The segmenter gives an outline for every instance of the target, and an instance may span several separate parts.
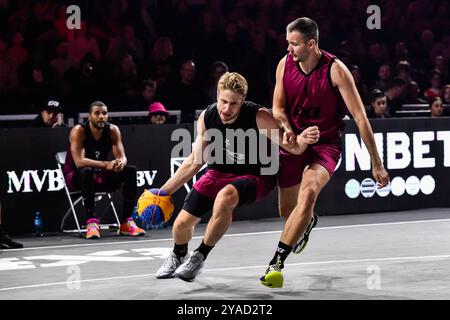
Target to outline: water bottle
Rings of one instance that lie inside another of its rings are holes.
[[[42,229],[42,223],[41,214],[38,210],[35,215],[34,223],[35,227],[35,235],[39,237],[41,237],[43,236]]]

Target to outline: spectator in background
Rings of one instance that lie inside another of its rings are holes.
[[[53,26],[56,33],[57,38],[62,41],[68,39],[68,34],[72,31],[67,28],[67,5],[62,5],[61,7],[57,8],[53,22]]]
[[[388,88],[388,84],[391,79],[391,67],[387,64],[382,64],[378,69],[378,78],[375,82],[374,85],[374,89],[378,89],[382,91],[387,91]]]
[[[395,57],[394,56],[395,61],[400,61],[408,59],[409,55],[409,52],[405,42],[403,41],[398,41],[395,45],[394,49],[394,53]]]
[[[405,103],[410,104],[427,104],[427,101],[421,98],[420,95],[420,89],[416,81],[411,81],[408,87],[407,92],[407,97],[405,101]]]
[[[116,89],[116,93],[117,95],[114,102],[119,105],[131,105],[135,102],[138,95],[139,82],[138,78],[137,69],[135,62],[131,54],[125,54],[122,58],[120,64],[116,68],[114,75],[114,86]]]
[[[93,100],[100,95],[103,95],[106,90],[102,88],[105,82],[101,80],[95,57],[88,53],[81,61],[79,66],[68,71],[66,77],[71,89],[71,97],[70,102],[65,107],[65,111],[66,115],[70,114],[72,116],[76,113],[81,111],[80,106],[87,105]]]
[[[136,106],[139,110],[142,109],[147,108],[150,104],[154,102],[157,94],[157,82],[153,80],[149,79],[142,81],[140,96],[139,96],[137,101]]]
[[[23,66],[22,65],[21,78],[21,88],[19,89],[20,95],[17,100],[18,105],[22,105],[21,110],[26,113],[36,113],[41,111],[42,103],[50,96],[55,93],[56,89],[49,79],[49,67],[39,62],[34,62],[30,61]],[[20,113],[18,109],[14,113]]]
[[[167,85],[172,79],[175,72],[175,65],[173,45],[171,39],[167,37],[160,37],[154,42],[152,50],[150,59],[148,59],[148,64],[144,67],[144,71],[143,73],[145,77],[155,79],[158,85],[158,86]]]
[[[23,65],[28,59],[28,52],[23,46],[24,42],[24,38],[22,33],[20,32],[16,32],[13,36],[11,41],[11,45],[8,49],[7,52],[11,58],[15,60],[16,61],[16,65],[19,66]]]
[[[51,60],[50,64],[52,72],[53,78],[54,83],[58,86],[59,93],[57,94],[66,95],[69,93],[69,88],[66,82],[65,76],[66,72],[77,65],[75,59],[71,55],[70,50],[70,46],[68,42],[63,41],[58,44],[56,51],[56,57]]]
[[[247,97],[250,101],[257,101],[263,105],[269,105],[272,103],[270,75],[271,59],[270,53],[273,46],[268,42],[270,38],[266,34],[266,33],[260,30],[254,30],[251,34],[251,46],[243,56],[241,59],[244,63],[243,71],[246,75],[247,80],[251,85]]]
[[[208,98],[209,102],[207,103],[214,103],[217,99],[217,85],[220,78],[223,74],[229,71],[228,65],[225,62],[221,61],[214,61],[211,67],[211,71],[208,83],[206,85],[206,94]]]
[[[429,104],[430,110],[430,116],[433,118],[439,117],[443,116],[444,109],[441,98],[439,97],[435,97],[431,99]]]
[[[356,65],[351,65],[350,70],[354,79],[355,84],[363,102],[363,104],[367,104],[368,100],[368,88],[364,81],[362,77],[360,68]]]
[[[443,83],[445,83],[450,80],[448,77],[448,67],[446,59],[442,56],[440,55],[435,58],[435,61],[434,68],[440,71],[442,77]]]
[[[407,84],[403,79],[399,78],[393,78],[389,83],[387,91],[385,92],[387,99],[388,110],[390,115],[394,117],[397,111],[400,110],[406,94],[407,88]]]
[[[391,117],[387,108],[387,98],[385,94],[380,90],[378,89],[373,89],[370,95],[370,107],[367,113],[367,117],[370,118],[389,118]]]
[[[111,42],[108,48],[106,55],[108,62],[112,63],[113,65],[119,63],[124,55],[130,54],[135,62],[139,65],[143,62],[144,56],[144,48],[142,43],[140,39],[136,37],[134,27],[128,24],[123,26],[121,30],[121,34],[115,37]]]
[[[381,42],[377,41],[372,41],[368,47],[367,55],[371,64],[366,65],[365,68],[368,76],[370,80],[376,78],[378,71],[379,67],[383,64],[385,64],[389,61],[389,57],[387,49],[385,44]]]
[[[96,39],[88,32],[86,24],[84,21],[81,21],[80,29],[76,29],[69,33],[69,40],[71,55],[75,60],[76,65],[79,65],[84,57],[89,54],[93,58],[95,62],[99,62],[102,57],[99,46]]]
[[[38,127],[53,128],[65,126],[63,122],[62,112],[62,108],[60,102],[56,100],[48,100],[47,104],[43,108],[42,110],[33,121],[32,124],[33,127]]]
[[[404,60],[403,61],[399,61],[396,67],[396,77],[397,77],[404,80],[407,85],[407,87],[412,80],[411,75],[411,69],[410,64],[408,61]]]
[[[434,69],[431,74],[430,83],[431,81],[431,87],[426,90],[425,89],[424,96],[429,99],[439,97],[441,92],[442,86],[442,80],[441,73],[438,69]]]
[[[169,117],[169,113],[161,102],[155,102],[150,105],[148,109],[149,113],[149,120],[150,124],[162,124],[166,123],[166,122]]]
[[[239,27],[237,21],[229,19],[227,22],[224,29],[224,37],[220,43],[222,48],[218,51],[218,55],[221,59],[221,60],[226,62],[231,70],[239,70],[242,64],[241,59],[241,54],[246,51],[247,45],[251,40],[247,30]]]
[[[18,71],[17,64],[15,59],[9,55],[6,45],[5,41],[0,37],[0,94],[7,92],[13,89],[17,86],[18,82]]]
[[[445,105],[449,105],[450,107],[450,84],[448,84],[444,86],[441,92],[441,97],[440,95],[443,104]]]
[[[182,117],[181,121],[184,123],[192,123],[195,119],[195,110],[202,108],[207,103],[207,99],[202,90],[198,86],[195,80],[196,78],[196,67],[194,61],[188,60],[181,65],[180,72],[180,80],[161,89],[161,99],[164,104],[170,105],[174,108],[182,110]]]

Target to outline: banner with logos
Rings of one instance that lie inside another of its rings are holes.
[[[429,118],[404,119],[371,120],[378,151],[390,176],[391,184],[386,188],[378,189],[372,176],[369,154],[353,121],[346,121],[346,129],[342,136],[344,150],[335,174],[319,196],[315,210],[322,215],[406,210],[421,208],[450,206],[448,170],[450,166],[450,118],[433,119]],[[41,211],[45,231],[57,231],[62,218],[69,206],[63,189],[64,181],[61,174],[57,169],[55,153],[67,150],[69,129],[26,128],[22,129],[1,129],[0,142],[1,153],[0,162],[0,195],[2,210],[2,221],[11,233],[27,233],[33,231],[33,219],[36,211]],[[139,195],[144,189],[160,187],[178,169],[188,152],[193,139],[194,130],[192,124],[155,126],[149,125],[120,126],[128,162],[138,168],[137,185]],[[234,215],[235,220],[277,217],[277,194],[275,190],[264,200],[256,204],[239,208]],[[176,211],[181,209],[184,199],[193,184],[200,177],[201,172],[174,195]],[[108,206],[100,202],[97,211],[109,218]],[[116,191],[113,198],[121,214],[121,193]],[[83,210],[78,205],[78,211],[82,216]]]

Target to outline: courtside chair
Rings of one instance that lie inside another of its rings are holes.
[[[85,228],[81,229],[75,208],[82,200],[81,190],[76,190],[70,191],[68,187],[62,170],[65,162],[67,151],[63,151],[61,152],[57,152],[55,156],[57,163],[58,169],[64,182],[64,189],[70,206],[64,215],[60,227],[60,231],[64,233],[71,233],[78,232],[79,236],[82,237],[82,234],[86,232]],[[120,228],[120,223],[114,203],[113,204],[111,193],[107,192],[95,192],[95,202],[101,201],[103,197],[106,196],[112,209],[114,216],[116,222],[111,224],[100,224],[100,228],[103,229]],[[64,229],[65,223],[67,219],[71,214],[75,221],[77,229],[70,230]]]

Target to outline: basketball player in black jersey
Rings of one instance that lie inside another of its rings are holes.
[[[123,212],[122,221],[119,231],[120,235],[138,236],[146,234],[144,230],[138,228],[131,217],[135,203],[137,190],[136,181],[136,168],[128,165],[119,128],[115,125],[108,123],[108,108],[102,101],[97,101],[90,104],[88,120],[85,124],[78,124],[70,131],[70,142],[63,171],[69,190],[81,190],[87,218],[86,239],[100,239],[99,221],[95,214],[95,206],[94,195],[96,191],[106,191],[111,192],[117,190],[123,183]],[[107,160],[112,150],[114,160]]]
[[[173,194],[196,174],[206,161],[208,165],[207,172],[195,183],[173,225],[174,249],[156,274],[157,279],[177,277],[186,281],[193,281],[199,273],[208,254],[225,233],[232,221],[233,210],[239,206],[252,203],[265,197],[275,187],[278,165],[273,172],[264,172],[259,149],[256,163],[252,159],[250,141],[244,141],[245,145],[239,146],[239,142],[234,146],[234,139],[229,139],[227,131],[254,132],[258,140],[253,142],[253,147],[268,143],[267,136],[277,144],[282,145],[282,134],[270,111],[254,103],[245,100],[248,88],[247,81],[240,74],[227,72],[220,79],[218,83],[217,103],[212,104],[200,115],[197,125],[198,134],[194,142],[193,151],[173,176],[160,188],[169,194]],[[195,226],[200,222],[202,216],[212,209],[212,213],[202,243],[188,259],[188,243],[192,237]],[[288,151],[298,154],[304,152],[308,144],[316,143],[320,135],[317,127],[308,127],[298,138],[294,145],[285,144]],[[222,137],[215,159],[204,159],[205,147],[210,146],[212,131]],[[267,131],[261,136],[255,133],[262,129]],[[220,152],[224,157],[217,156]]]

